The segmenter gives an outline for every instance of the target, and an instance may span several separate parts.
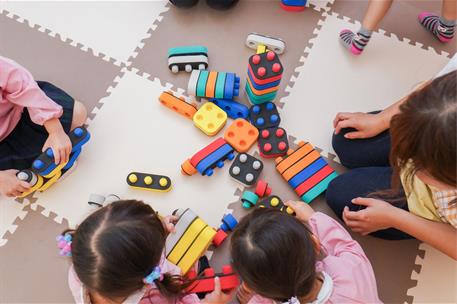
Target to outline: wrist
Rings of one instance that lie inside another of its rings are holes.
[[[397,229],[397,230],[401,230],[401,224],[403,219],[404,221],[404,214],[409,212],[400,208],[399,208],[392,206],[393,207],[389,208],[388,217],[389,222],[391,227]]]
[[[57,134],[63,132],[64,132],[63,128],[59,120],[60,119],[54,118],[52,119],[50,119],[44,123],[44,126],[48,133],[49,134]]]
[[[386,111],[382,111],[379,113],[375,114],[377,122],[378,122],[377,124],[380,132],[382,132],[388,129],[389,129],[390,125],[391,116]]]

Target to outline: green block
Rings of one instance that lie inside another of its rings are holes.
[[[262,95],[259,96],[254,94],[251,89],[248,83],[246,83],[246,88],[245,86],[246,92],[252,104],[259,104],[272,101],[276,98],[277,92],[278,91],[276,91]]]
[[[338,176],[337,172],[333,172],[315,186],[306,192],[301,198],[304,202],[308,203],[308,204],[327,189],[328,185],[332,180]]]
[[[196,94],[197,97],[205,97],[206,93],[206,89],[207,81],[209,76],[209,72],[205,70],[201,70],[200,73],[199,78],[197,83]]]
[[[215,98],[222,99],[224,98],[224,91],[225,87],[226,73],[224,72],[219,72],[216,80],[215,93]]]
[[[168,51],[168,57],[173,56],[183,55],[200,54],[206,54],[207,56],[208,50],[206,47],[202,46],[182,46],[184,47],[180,47],[170,48]]]

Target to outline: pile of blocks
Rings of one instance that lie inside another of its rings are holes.
[[[240,78],[234,73],[219,72],[202,70],[193,70],[189,79],[188,86],[188,94],[192,96],[208,98],[228,99],[230,100],[239,95]]]

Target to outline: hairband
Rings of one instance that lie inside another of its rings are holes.
[[[72,238],[71,234],[67,233],[64,234],[66,235],[58,235],[56,239],[58,248],[60,249],[59,254],[62,256],[66,256],[71,257],[71,250]]]
[[[143,282],[146,284],[151,285],[153,284],[155,280],[159,279],[159,281],[162,281],[163,279],[163,275],[159,266],[156,266],[150,274],[143,279]]]

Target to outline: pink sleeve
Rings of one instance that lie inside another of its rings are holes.
[[[75,300],[75,303],[83,303],[82,294],[82,285],[74,270],[73,265],[71,265],[68,275],[68,281],[69,287],[73,296]]]
[[[0,88],[2,88],[4,97],[11,103],[27,108],[32,121],[38,125],[42,125],[48,120],[54,118],[60,118],[63,112],[62,107],[46,96],[46,95],[38,86],[29,72],[18,64],[11,60],[1,57],[0,58]]]

